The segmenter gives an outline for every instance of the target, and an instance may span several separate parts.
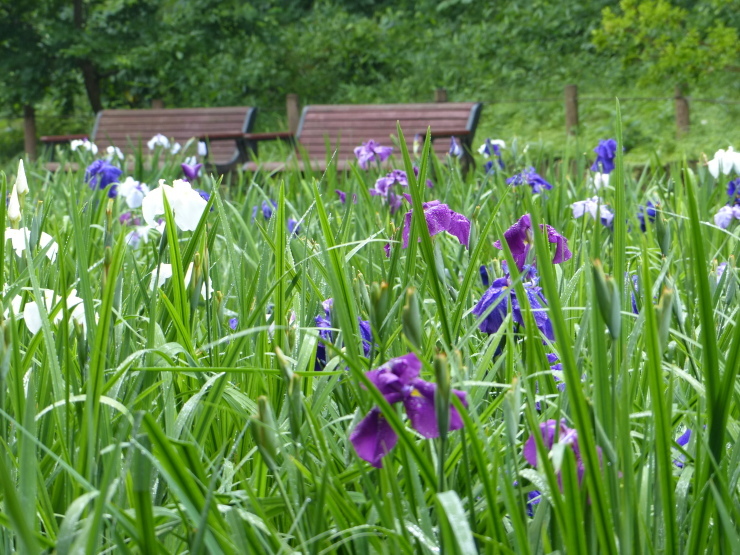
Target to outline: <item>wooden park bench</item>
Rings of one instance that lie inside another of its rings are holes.
[[[248,161],[241,167],[247,171],[258,171],[276,172],[292,168],[303,169],[304,151],[314,171],[324,171],[336,150],[335,160],[338,171],[347,170],[356,160],[354,148],[371,139],[385,146],[397,146],[397,122],[399,122],[411,153],[415,134],[425,135],[429,126],[433,139],[457,137],[469,158],[473,139],[482,107],[481,103],[428,103],[424,104],[348,105],[309,105],[304,107],[296,134],[285,132],[273,133],[255,133],[239,135],[248,145],[255,155],[260,141],[290,141],[297,149],[287,161],[278,162],[262,161]],[[432,146],[437,155],[443,157],[449,152],[450,140],[435,140]],[[208,135],[209,143],[213,145],[222,140],[234,140],[234,135]],[[394,153],[396,164],[400,164],[400,153],[396,147]]]
[[[160,134],[183,145],[189,140],[211,135],[235,134],[239,136],[230,141],[219,141],[209,146],[207,159],[218,173],[225,173],[248,160],[247,144],[240,136],[252,132],[257,108],[249,107],[214,107],[212,108],[138,109],[134,110],[122,109],[104,110],[98,113],[92,132],[88,135],[41,136],[41,142],[52,148],[57,145],[66,144],[73,140],[86,138],[95,143],[99,150],[99,155],[104,155],[108,146],[118,147],[126,155],[135,153],[140,149],[147,153],[147,143],[153,136]],[[55,169],[52,162],[49,169]]]

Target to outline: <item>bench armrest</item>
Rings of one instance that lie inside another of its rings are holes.
[[[289,132],[257,133],[249,133],[237,132],[233,133],[210,134],[199,137],[199,140],[205,142],[207,146],[210,142],[221,141],[235,141],[239,154],[239,160],[243,163],[247,162],[250,158],[249,151],[255,155],[257,154],[258,143],[262,141],[269,141],[278,140],[287,141],[291,143],[295,143],[295,137],[293,133]]]
[[[77,140],[88,139],[89,135],[87,134],[73,134],[69,135],[45,136],[40,137],[40,142],[50,145],[70,143],[73,140]]]

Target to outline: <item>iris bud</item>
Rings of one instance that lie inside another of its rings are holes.
[[[423,337],[421,316],[419,302],[414,288],[407,288],[405,303],[402,312],[402,325],[403,333],[415,348],[422,349]]]
[[[672,312],[672,305],[674,293],[672,289],[664,288],[659,302],[656,308],[656,312],[658,323],[659,334],[661,349],[665,351],[668,341]]]
[[[274,462],[277,452],[278,441],[276,431],[276,425],[272,411],[268,399],[264,396],[260,396],[257,400],[258,410],[252,421],[252,431],[255,442],[264,458],[268,460],[268,464]]]
[[[613,339],[618,338],[621,330],[621,308],[619,290],[613,278],[605,275],[601,262],[595,258],[592,262],[594,285],[600,313]]]

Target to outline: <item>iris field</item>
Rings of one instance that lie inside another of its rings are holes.
[[[685,154],[700,164],[624,168],[619,105],[613,134],[596,145],[579,145],[561,159],[546,159],[524,143],[480,139],[475,168],[463,174],[455,142],[447,158],[438,160],[422,137],[411,152],[389,137],[368,137],[350,173],[239,174],[225,184],[197,165],[197,144],[176,149],[163,137],[129,160],[82,143],[59,154],[76,168],[49,173],[40,162],[0,175],[7,225],[0,246],[3,316],[0,367],[0,551],[7,553],[587,553],[740,553],[739,442],[740,301],[736,263],[740,248],[740,162],[733,150]]]

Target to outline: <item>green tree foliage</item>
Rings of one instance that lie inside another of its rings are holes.
[[[60,75],[55,70],[59,64],[58,56],[47,40],[51,21],[48,2],[41,0],[30,0],[22,2],[3,0],[0,4],[0,96],[5,105],[18,110],[25,105],[32,105],[42,100],[51,85]]]
[[[731,0],[711,0],[696,2],[671,2],[667,0],[621,0],[618,12],[608,7],[604,9],[601,27],[593,32],[593,43],[600,49],[618,56],[625,68],[634,67],[640,83],[658,83],[666,80],[690,86],[708,77],[722,78],[721,72],[740,69],[740,43],[737,38],[740,27],[740,13],[737,9],[737,3]]]

